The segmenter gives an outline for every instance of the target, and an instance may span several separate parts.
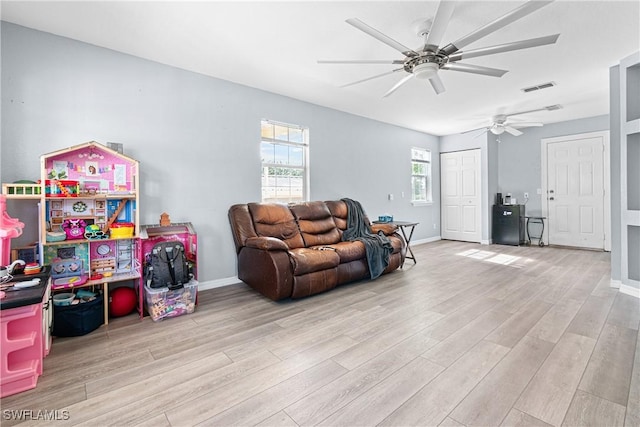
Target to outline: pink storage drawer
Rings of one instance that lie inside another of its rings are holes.
[[[36,387],[38,377],[42,374],[43,345],[42,326],[43,322],[42,317],[43,309],[41,303],[0,311],[0,379],[0,398],[31,389]]]

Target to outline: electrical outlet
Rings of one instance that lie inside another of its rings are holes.
[[[389,201],[393,201],[394,199],[394,195],[390,193],[388,195],[388,199]]]
[[[437,228],[437,227],[436,223],[433,223],[433,229],[436,230]]]

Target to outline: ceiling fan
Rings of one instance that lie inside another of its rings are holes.
[[[544,111],[554,111],[562,108],[562,105],[552,105],[537,109],[505,114],[498,114],[492,117],[491,122],[489,126],[473,129],[462,133],[468,133],[483,129],[483,132],[479,133],[476,137],[480,136],[488,132],[490,132],[495,135],[502,135],[505,131],[511,135],[518,136],[524,134],[518,129],[530,127],[540,127],[544,124],[537,122],[523,122],[511,121],[509,118],[513,116],[525,114],[533,112]]]
[[[383,96],[389,96],[413,77],[422,80],[428,80],[437,94],[444,92],[445,88],[438,74],[439,70],[457,71],[499,77],[505,74],[505,70],[457,62],[465,59],[546,45],[555,43],[560,34],[512,42],[494,46],[464,51],[460,49],[551,3],[554,0],[531,0],[505,14],[501,17],[481,27],[461,38],[442,47],[441,43],[456,5],[454,1],[440,0],[433,20],[425,20],[420,27],[418,32],[424,39],[423,47],[415,50],[405,46],[356,18],[345,20],[351,25],[402,53],[405,58],[396,60],[319,60],[318,63],[327,64],[394,64],[402,66],[394,70],[370,77],[342,86],[342,88],[401,71],[408,73],[388,91]]]

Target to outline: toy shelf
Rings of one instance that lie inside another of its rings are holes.
[[[92,141],[40,156],[41,172],[39,188],[40,236],[40,257],[43,264],[78,261],[82,272],[64,273],[53,278],[52,291],[57,292],[98,286],[102,289],[104,300],[104,325],[109,323],[109,286],[119,282],[132,281],[139,295],[138,310],[142,317],[142,271],[140,259],[139,218],[138,208],[139,194],[139,162],[96,142]],[[66,276],[73,277],[67,281]]]
[[[123,237],[121,238],[108,238],[99,240],[91,239],[78,239],[72,240],[52,241],[46,242],[47,246],[73,245],[78,244],[96,242],[106,242],[123,240],[132,239],[128,237]]]
[[[38,183],[2,183],[2,192],[7,198],[18,199],[41,199],[41,185]]]
[[[54,196],[48,195],[44,197],[48,200],[73,199],[74,200],[79,199],[102,200],[106,199],[110,200],[129,199],[134,200],[138,197],[135,194],[125,194],[80,194],[77,196]],[[40,199],[40,196],[36,197]]]

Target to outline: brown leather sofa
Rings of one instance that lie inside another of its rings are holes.
[[[341,241],[343,231],[347,226],[347,207],[344,201],[316,201],[288,205],[267,203],[254,203],[233,205],[229,210],[229,218],[238,257],[238,277],[253,288],[274,301],[287,298],[300,298],[329,290],[341,284],[370,278],[364,244],[359,241]],[[400,267],[405,257],[406,243],[391,224],[372,224],[372,231],[376,233],[380,230],[390,238],[393,248],[385,274]]]

